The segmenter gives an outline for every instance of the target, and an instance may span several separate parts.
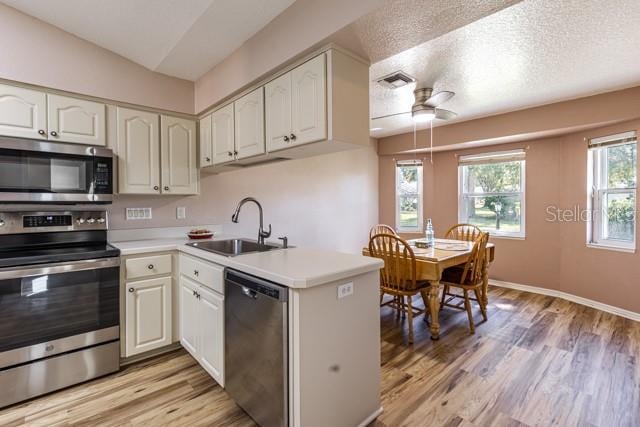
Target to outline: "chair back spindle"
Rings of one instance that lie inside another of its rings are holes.
[[[445,237],[448,239],[457,240],[461,240],[471,242],[475,241],[482,232],[481,229],[474,225],[470,224],[456,224],[448,230]]]

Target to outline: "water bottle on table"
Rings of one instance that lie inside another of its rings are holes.
[[[430,248],[434,247],[435,243],[435,235],[433,227],[431,218],[428,218],[425,230],[425,238],[426,248]]]

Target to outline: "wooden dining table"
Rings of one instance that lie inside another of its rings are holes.
[[[416,280],[429,282],[428,307],[431,319],[430,326],[431,338],[436,341],[440,337],[440,324],[439,320],[440,302],[439,295],[440,291],[442,274],[445,269],[453,266],[464,265],[468,260],[471,254],[473,242],[445,239],[435,239],[435,247],[427,248],[416,247],[416,242],[422,239],[407,240],[415,254],[416,262]],[[481,292],[481,297],[484,303],[488,305],[488,269],[495,257],[495,246],[492,242],[487,247],[487,261],[483,273],[483,284]],[[361,253],[366,256],[370,256],[369,250],[366,246]]]

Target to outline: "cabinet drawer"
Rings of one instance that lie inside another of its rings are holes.
[[[223,285],[224,277],[223,267],[213,264],[185,255],[180,255],[180,272],[181,274],[202,285],[221,294],[225,293]]]
[[[126,278],[128,280],[150,276],[169,274],[172,272],[172,257],[169,253],[168,254],[160,255],[129,259],[126,260]]]

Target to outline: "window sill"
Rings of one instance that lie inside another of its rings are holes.
[[[589,248],[596,249],[613,251],[618,252],[635,254],[636,250],[635,248],[629,248],[619,247],[607,245],[592,243],[588,243],[585,245]]]
[[[490,239],[494,239],[495,238],[499,239],[516,240],[520,240],[524,241],[526,238],[526,236],[502,235],[504,234],[492,234],[490,231],[489,234]]]

